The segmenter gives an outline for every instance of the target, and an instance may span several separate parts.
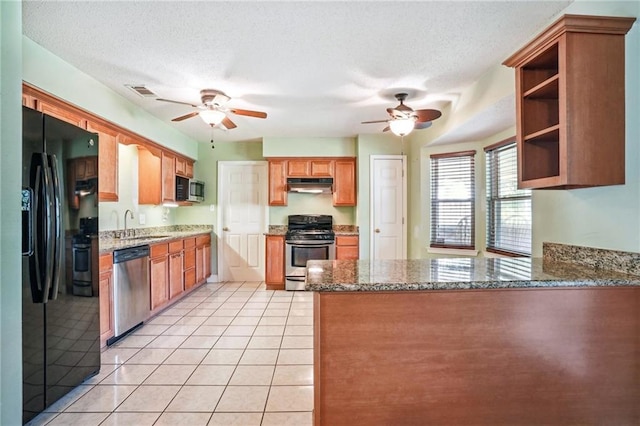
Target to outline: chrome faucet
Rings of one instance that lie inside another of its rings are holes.
[[[122,236],[126,237],[128,236],[127,223],[127,213],[129,213],[129,218],[133,220],[134,218],[133,212],[129,209],[128,208],[125,212],[124,217],[124,235]]]

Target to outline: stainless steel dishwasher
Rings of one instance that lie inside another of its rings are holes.
[[[150,312],[149,252],[149,246],[145,245],[113,251],[114,276],[113,295],[114,321],[114,336],[107,341],[107,345],[114,343],[143,322],[148,316]]]

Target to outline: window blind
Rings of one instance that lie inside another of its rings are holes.
[[[487,236],[486,245],[488,251],[507,254],[531,256],[531,189],[518,189],[517,168],[517,154],[515,141],[506,144],[488,148],[486,152],[487,188]]]
[[[431,211],[430,226],[431,230],[430,247],[470,249],[475,249],[475,174],[474,161],[475,151],[465,151],[465,152],[431,155]]]

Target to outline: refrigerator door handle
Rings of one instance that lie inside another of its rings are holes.
[[[48,300],[52,288],[54,263],[54,247],[55,249],[54,232],[55,221],[54,216],[54,194],[51,168],[46,154],[40,154],[42,155],[45,196],[45,206],[46,220],[45,227],[46,231],[45,250],[45,254],[46,258],[45,263],[45,281],[43,291],[43,296],[42,300],[44,304]]]
[[[42,249],[41,244],[44,239],[40,233],[41,228],[39,224],[35,224],[34,243],[34,249],[33,264],[31,261],[29,266],[33,269],[31,272],[31,280],[32,298],[35,303],[43,303],[44,296],[40,262]],[[42,199],[40,196],[43,185],[43,180],[42,165],[36,165],[35,179],[34,200],[35,220],[39,220],[39,212],[42,207]]]
[[[62,224],[61,201],[60,181],[57,166],[57,160],[55,155],[50,155],[49,160],[52,177],[52,188],[54,213],[53,216],[54,223],[53,228],[53,240],[51,240],[54,252],[53,257],[53,261],[51,265],[52,277],[52,283],[49,296],[49,299],[53,300],[57,299],[62,263],[62,237],[61,232]]]

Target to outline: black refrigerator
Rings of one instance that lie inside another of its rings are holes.
[[[98,373],[100,368],[99,313],[98,292],[74,292],[72,239],[78,231],[81,215],[97,217],[98,206],[95,191],[86,190],[86,181],[76,181],[74,166],[83,159],[94,158],[97,165],[98,135],[29,108],[23,107],[22,216],[22,274],[23,422],[27,422],[88,378]],[[83,266],[98,265],[98,250],[94,250]],[[98,288],[98,274],[95,270],[92,286]],[[83,186],[83,191],[76,191],[75,185]]]

